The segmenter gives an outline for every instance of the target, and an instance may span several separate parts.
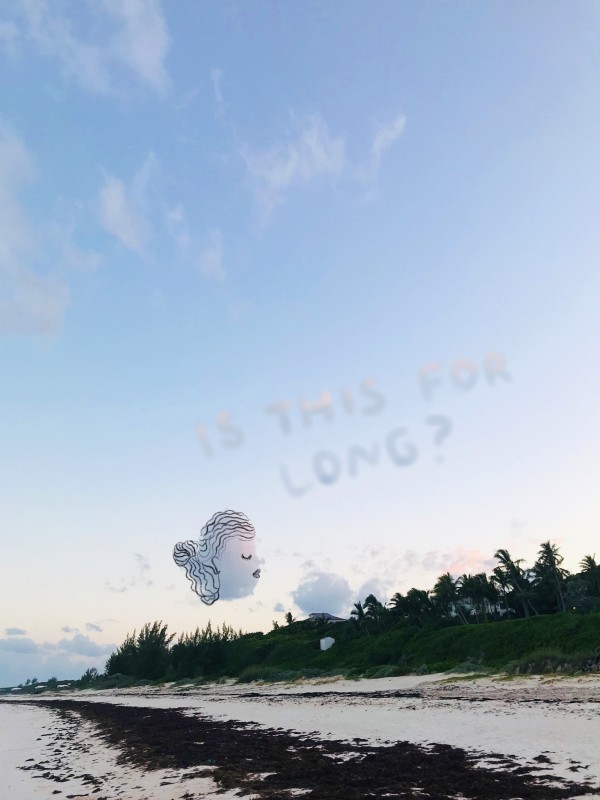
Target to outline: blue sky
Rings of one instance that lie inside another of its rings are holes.
[[[101,666],[112,646],[147,621],[162,619],[179,632],[222,620],[247,630],[266,629],[286,611],[344,613],[372,588],[384,599],[411,586],[431,587],[439,573],[485,570],[498,546],[530,561],[548,537],[559,544],[570,569],[587,553],[600,552],[595,479],[600,465],[598,273],[599,10],[593,1],[461,4],[341,1],[299,4],[130,0],[73,3],[20,0],[0,11],[0,484],[0,684],[53,673],[78,675],[92,663]],[[215,510],[243,510],[254,523],[261,576],[252,595],[203,606],[171,559],[174,542],[195,537]],[[452,428],[437,444],[434,416],[447,418]]]

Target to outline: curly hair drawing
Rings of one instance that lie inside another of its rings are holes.
[[[230,510],[215,513],[202,529],[198,541],[190,540],[179,542],[174,546],[173,557],[176,564],[185,568],[192,589],[206,605],[210,605],[219,599],[220,585],[220,574],[215,562],[225,547],[228,540],[235,538],[247,541],[255,539],[255,530],[251,522],[243,513]]]

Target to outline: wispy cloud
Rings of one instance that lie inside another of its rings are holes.
[[[139,571],[141,575],[150,570],[150,563],[148,558],[139,553],[135,553],[134,555]]]
[[[446,572],[458,576],[467,573],[490,572],[497,563],[489,554],[474,548],[457,547],[420,552],[410,549],[403,551],[396,551],[381,547],[368,546],[359,550],[352,567],[353,575],[365,577],[365,582],[358,592],[361,600],[370,592],[374,593],[378,598],[384,600],[398,591],[405,592],[412,586],[424,589],[431,589],[437,578]]]
[[[58,3],[51,3],[46,0],[21,0],[29,38],[33,41],[43,55],[58,59],[67,75],[78,82],[86,91],[105,94],[119,92],[125,75],[161,94],[167,90],[169,83],[165,62],[170,42],[165,19],[158,0],[89,0],[68,6],[65,13],[61,14]]]
[[[126,592],[130,587],[135,585],[135,581],[130,581],[128,586],[123,583],[119,584],[121,585],[116,585],[107,580],[105,582],[105,586],[108,591],[115,593],[122,593]]]
[[[394,119],[387,123],[377,125],[373,138],[371,149],[371,153],[375,167],[378,168],[384,155],[400,137],[404,131],[406,123],[406,117],[400,113]]]
[[[40,274],[29,265],[36,255],[36,234],[18,197],[19,192],[26,183],[33,179],[33,168],[31,159],[23,141],[0,121],[0,334],[41,335],[54,334],[60,327],[68,302],[68,287],[51,273]]]
[[[150,563],[148,558],[138,553],[133,554],[136,563],[137,571],[137,575],[133,575],[128,578],[122,577],[115,582],[107,579],[104,584],[107,590],[116,593],[123,593],[139,585],[149,587],[154,585],[154,581],[148,578],[147,573],[150,573]]]
[[[99,191],[97,203],[99,220],[106,231],[117,238],[123,246],[133,252],[143,255],[150,238],[150,226],[148,218],[148,189],[158,163],[153,153],[149,153],[144,162],[129,183],[112,175],[106,175]]]
[[[164,62],[169,48],[169,37],[165,20],[158,0],[104,0],[104,6],[108,14],[119,23],[119,28],[112,40],[110,47],[116,61],[120,61],[140,80],[158,92],[163,94],[169,86],[169,79]]]
[[[94,632],[103,632],[103,628],[99,624],[88,622],[87,622],[85,627],[87,631]]]
[[[220,229],[214,229],[209,235],[209,242],[200,254],[198,265],[201,273],[206,277],[211,279],[222,280],[226,277],[226,272],[224,268],[224,257],[223,250],[222,233]]]
[[[184,209],[182,205],[180,204],[167,211],[165,218],[165,222],[168,233],[175,243],[178,249],[183,252],[187,252],[190,244],[190,236]]]
[[[331,137],[325,122],[316,114],[309,118],[300,129],[289,135],[287,141],[276,144],[264,151],[254,152],[246,145],[241,150],[241,155],[245,163],[251,185],[261,212],[263,222],[268,222],[276,206],[283,202],[287,192],[293,188],[306,184],[320,177],[337,175],[342,171],[345,157],[345,143],[343,137]]]
[[[27,631],[23,629],[16,627],[10,627],[5,629],[5,636],[22,636],[26,635]]]
[[[357,170],[357,177],[360,181],[369,185],[375,181],[379,172],[384,158],[387,152],[392,148],[402,135],[406,126],[406,117],[402,114],[398,114],[389,121],[384,123],[380,122],[375,125],[373,133],[368,157],[365,163]]]

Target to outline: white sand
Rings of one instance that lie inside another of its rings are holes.
[[[440,675],[359,681],[311,682],[289,685],[216,685],[200,687],[122,690],[118,691],[70,693],[68,697],[151,707],[185,709],[187,713],[201,713],[219,719],[234,719],[279,728],[344,740],[361,737],[376,745],[405,740],[418,743],[445,743],[473,751],[511,755],[526,764],[543,753],[552,760],[546,772],[578,783],[587,780],[600,784],[600,677],[562,679],[525,678],[509,681],[489,679],[450,682]],[[129,799],[180,797],[184,790],[172,795],[158,785],[165,779],[164,773],[130,777],[114,769],[114,754],[96,742],[91,753],[83,754],[74,771],[112,773],[112,787],[122,786],[127,778],[130,784],[119,796]],[[0,729],[4,727],[4,714],[12,712],[11,726],[32,725],[32,715],[47,715],[46,710],[6,707],[11,701],[0,703]],[[5,744],[0,747],[2,762],[10,771],[33,743],[30,731],[29,738],[16,738],[5,759]],[[422,697],[361,697],[368,692],[411,691],[418,688]],[[213,787],[205,783],[199,796],[212,796]],[[14,794],[18,798],[39,798],[41,794]],[[0,778],[0,796],[10,796],[3,791],[5,778]],[[305,692],[319,692],[318,697],[301,697]],[[340,697],[327,692],[343,692]]]
[[[0,701],[0,799],[5,800],[47,800],[52,797],[63,798],[74,795],[80,800],[96,800],[97,796],[126,800],[178,800],[188,791],[195,797],[234,800],[235,794],[231,792],[216,795],[216,783],[209,778],[181,779],[189,770],[157,770],[145,773],[116,764],[118,752],[108,748],[96,738],[93,726],[85,722],[70,723],[64,722],[44,708]],[[75,737],[66,743],[61,737],[74,733]],[[36,769],[21,770],[36,764]],[[101,787],[99,794],[92,791],[97,787]],[[55,778],[44,777],[50,774]]]

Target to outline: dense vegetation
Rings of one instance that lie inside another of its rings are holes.
[[[563,558],[555,544],[542,543],[535,565],[527,569],[521,560],[513,560],[505,549],[494,554],[499,564],[489,576],[484,573],[454,577],[447,573],[439,577],[431,591],[412,588],[404,595],[396,593],[387,606],[372,595],[354,605],[350,620],[334,623],[317,620],[294,621],[288,612],[285,626],[274,622],[272,632],[243,634],[229,627],[197,629],[193,634],[182,634],[176,642],[162,622],[147,623],[137,635],[134,631],[108,660],[105,673],[91,682],[97,685],[123,685],[142,680],[200,680],[234,677],[241,681],[289,679],[333,674],[382,676],[458,668],[476,670],[505,668],[511,671],[577,670],[600,668],[600,566],[592,555],[582,559],[579,573],[571,574],[562,567]],[[335,646],[322,652],[319,645],[322,636],[334,636]]]

